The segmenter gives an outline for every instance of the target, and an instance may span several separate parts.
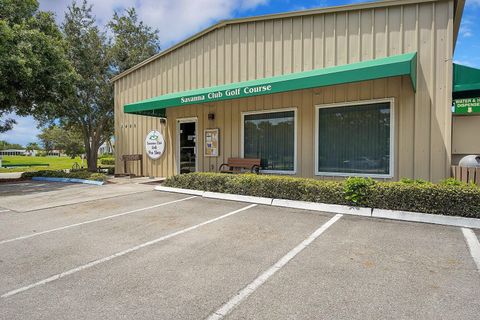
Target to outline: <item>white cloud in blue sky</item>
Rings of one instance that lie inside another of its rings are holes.
[[[104,0],[100,1],[89,1],[94,4],[93,11],[99,23],[103,25],[107,23],[112,16],[114,11],[131,7],[135,7],[140,18],[148,25],[158,29],[160,39],[165,47],[198,31],[219,20],[229,18],[255,9],[259,6],[267,4],[269,0],[174,0]],[[71,2],[70,0],[40,0],[41,9],[55,12],[57,16],[57,22],[63,20],[65,10]]]
[[[89,0],[94,4],[93,11],[100,25],[105,25],[112,16],[114,11],[134,6],[140,17],[146,24],[158,29],[162,48],[165,49],[178,42],[220,20],[246,16],[266,14],[305,9],[316,7],[331,6],[362,2],[361,0],[103,0],[99,1]],[[480,43],[479,39],[480,29],[480,0],[467,0],[455,53],[455,62],[476,67],[480,67]],[[18,125],[12,130],[7,133],[0,135],[0,139],[5,139],[9,141],[24,144],[35,140],[38,133],[35,121],[29,116],[28,118],[17,118]],[[41,9],[55,12],[58,22],[62,22],[65,11],[71,0],[39,0]]]
[[[24,146],[30,142],[39,142],[37,135],[41,132],[37,128],[37,124],[35,120],[31,117],[19,117],[13,114],[6,117],[12,117],[16,119],[17,123],[12,130],[5,133],[0,133],[0,140],[5,140],[11,143],[16,143],[20,144]]]

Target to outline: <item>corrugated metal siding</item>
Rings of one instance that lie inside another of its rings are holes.
[[[480,121],[480,115],[468,115],[464,116],[453,116],[453,132],[452,145],[453,143],[452,153],[457,155],[480,154],[480,141],[479,137]]]
[[[304,91],[222,102],[204,106],[169,108],[167,128],[163,128],[167,141],[166,155],[154,162],[145,158],[146,175],[165,176],[174,174],[176,169],[174,159],[176,118],[197,116],[199,125],[198,140],[199,152],[202,147],[203,129],[218,126],[221,130],[221,158],[199,158],[200,169],[207,171],[215,169],[229,156],[240,156],[240,111],[297,106],[303,118],[299,123],[300,137],[298,155],[299,172],[304,176],[313,176],[314,125],[307,120],[313,119],[313,103],[328,103],[390,97],[397,97],[397,147],[396,177],[411,177],[438,180],[448,176],[451,147],[451,123],[450,108],[451,68],[453,45],[453,0],[427,3],[287,18],[232,24],[213,31],[136,70],[115,82],[115,97],[116,151],[118,160],[123,154],[143,153],[143,139],[149,130],[161,128],[159,119],[122,114],[124,104],[168,93],[338,65],[416,51],[418,52],[418,89],[415,95],[408,81],[400,78],[318,89],[319,95]],[[207,121],[208,111],[216,113],[214,123]],[[132,169],[139,170],[139,165],[132,164]],[[122,164],[118,161],[117,170],[121,171]]]

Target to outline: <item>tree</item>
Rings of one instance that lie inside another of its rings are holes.
[[[112,88],[109,79],[112,75],[111,64],[108,55],[109,45],[105,32],[100,31],[92,14],[90,5],[84,0],[80,6],[75,1],[68,7],[62,27],[67,45],[67,55],[77,74],[77,79],[74,84],[75,93],[70,96],[62,105],[54,108],[53,118],[59,118],[65,126],[82,132],[83,141],[87,158],[88,168],[94,172],[97,168],[98,149],[102,143],[112,135],[113,129],[113,97]]]
[[[3,140],[0,140],[0,150],[15,149],[23,149],[23,146],[19,144],[11,143],[8,142]]]
[[[69,156],[73,158],[84,153],[85,151],[83,144],[82,134],[79,132],[72,129],[62,128],[64,127],[54,125],[47,127],[43,128],[42,132],[38,136],[41,142],[44,147],[45,151],[59,150],[65,152]]]
[[[52,13],[39,11],[38,0],[1,0],[0,5],[0,133],[11,129],[15,123],[14,119],[4,117],[13,111],[18,115],[41,115],[43,110],[61,102],[67,96],[71,94],[74,72],[65,54],[65,44],[61,33],[56,24]]]
[[[142,61],[158,53],[160,49],[158,34],[158,30],[152,30],[152,28],[144,25],[143,22],[138,20],[137,14],[134,8],[125,9],[125,15],[121,15],[116,11],[112,19],[108,24],[108,27],[111,31],[113,35],[113,43],[111,46],[110,53],[114,69],[116,73],[120,73],[128,69]]]
[[[114,130],[113,107],[113,88],[109,80],[116,74],[142,61],[159,50],[158,39],[155,33],[138,21],[137,16],[134,9],[127,9],[125,17],[116,13],[109,25],[113,37],[108,38],[106,32],[100,30],[92,13],[92,6],[84,0],[79,5],[75,1],[68,7],[62,28],[67,46],[67,55],[74,69],[77,76],[74,83],[74,93],[62,102],[44,113],[51,119],[59,119],[62,126],[82,132],[86,156],[89,170],[95,171],[97,167],[98,149],[104,142],[110,140]]]
[[[159,51],[159,42],[155,31],[140,22],[134,9],[125,10],[125,15],[115,13],[112,20],[108,25],[112,36],[108,37],[105,31],[100,30],[92,13],[92,6],[84,0],[79,4],[75,1],[68,7],[61,29],[63,33],[63,41],[59,42],[59,47],[63,48],[68,61],[73,71],[73,75],[69,80],[70,90],[65,89],[65,94],[55,96],[59,99],[44,104],[41,108],[36,105],[30,111],[41,124],[51,124],[60,123],[61,127],[69,131],[81,133],[89,170],[96,171],[97,167],[98,149],[106,141],[110,141],[114,130],[113,107],[113,88],[109,80],[115,75],[135,65]],[[50,95],[50,88],[43,88],[42,92],[47,90],[46,96]],[[44,141],[45,149],[50,148],[49,142]],[[37,3],[33,0],[27,0],[31,2]]]
[[[26,150],[29,151],[39,150],[41,149],[38,143],[34,142],[31,142],[26,145]]]
[[[58,149],[58,143],[60,139],[61,141],[61,133],[60,128],[59,128],[55,126],[50,126],[52,127],[47,127],[42,129],[41,133],[37,135],[38,138],[43,146],[44,149],[47,153],[53,150]]]

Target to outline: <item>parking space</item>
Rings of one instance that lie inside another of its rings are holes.
[[[21,246],[17,245],[17,241],[2,244],[2,256],[4,261],[0,266],[0,272],[3,276],[0,282],[0,287],[7,291],[32,283],[91,261],[105,257],[148,241],[202,222],[220,215],[227,211],[239,209],[241,205],[234,203],[228,203],[221,206],[216,205],[210,201],[206,202],[189,197],[186,201],[172,203],[149,210],[137,212],[129,216],[123,216],[74,227],[76,230],[64,229],[21,241]],[[209,209],[205,213],[199,214],[199,210]]]
[[[151,190],[149,191],[125,195],[92,201],[88,201],[65,206],[55,206],[50,208],[39,210],[23,212],[18,212],[10,211],[11,214],[0,215],[0,242],[20,237],[37,234],[48,230],[60,228],[82,223],[87,224],[91,221],[106,218],[132,214],[138,212],[135,210],[148,210],[148,208],[188,197],[183,195],[166,193],[162,194]]]
[[[108,198],[151,190],[151,186],[139,184],[109,184],[102,186],[98,186],[82,184],[60,183],[51,183],[36,181],[25,181],[27,182],[9,183],[4,183],[0,184],[0,188],[1,206],[12,211],[24,212],[38,210],[60,206],[68,205],[101,199]]]
[[[316,241],[237,308],[227,319],[311,319],[318,318],[326,319],[477,319],[480,311],[480,276],[466,246],[462,233],[457,228],[402,222],[368,220],[361,218],[344,216],[323,235],[321,241]]]
[[[8,183],[0,183],[0,195],[3,196],[26,195],[36,193],[48,192],[58,190],[88,188],[88,185],[67,183],[56,183],[54,184],[46,182],[34,181],[29,180],[27,181],[23,181]]]
[[[211,317],[217,319],[379,319],[390,318],[413,319],[476,319],[480,310],[480,276],[460,228],[371,219],[257,205],[152,191],[152,186],[147,190],[37,210],[0,215],[0,318],[11,319],[47,318],[52,319],[205,319]]]

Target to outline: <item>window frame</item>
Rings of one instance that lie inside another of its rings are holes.
[[[297,144],[298,132],[298,115],[297,111],[298,111],[296,107],[291,107],[289,108],[283,108],[275,109],[261,110],[249,111],[241,112],[241,139],[240,143],[241,151],[240,153],[242,158],[244,158],[244,124],[246,115],[259,114],[265,114],[272,113],[294,111],[294,166],[293,170],[283,171],[285,170],[260,170],[261,173],[273,174],[286,175],[295,175],[297,172],[297,150],[298,142]]]
[[[350,177],[350,176],[357,177],[366,177],[386,179],[390,179],[394,178],[395,158],[395,100],[392,96],[391,98],[378,99],[366,100],[319,105],[315,105],[315,135],[314,139],[315,143],[314,164],[314,171],[315,176]],[[387,101],[390,105],[390,144],[389,173],[387,174],[352,173],[338,172],[323,172],[319,171],[318,159],[319,157],[319,110],[324,108],[343,107],[350,107],[380,103],[386,103]]]

